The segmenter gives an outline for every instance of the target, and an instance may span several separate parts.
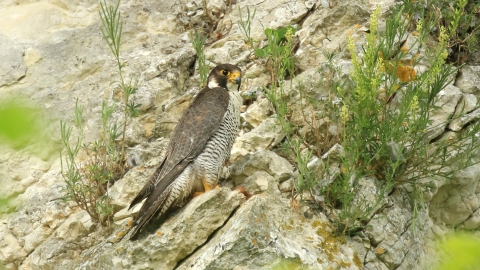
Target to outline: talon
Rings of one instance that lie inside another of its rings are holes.
[[[212,187],[204,180],[206,179],[202,179],[202,182],[204,187],[204,191],[206,192],[212,190]]]
[[[194,195],[193,193],[192,198],[196,197],[203,194],[205,192],[194,192]]]

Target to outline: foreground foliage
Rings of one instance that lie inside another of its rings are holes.
[[[82,209],[88,212],[93,221],[99,222],[103,225],[109,225],[113,215],[113,211],[108,194],[108,185],[113,183],[124,175],[126,171],[125,162],[125,134],[129,118],[135,117],[138,113],[137,109],[139,105],[131,101],[130,97],[137,92],[136,80],[125,81],[122,70],[124,66],[120,59],[120,46],[123,22],[120,18],[119,6],[120,0],[114,5],[108,5],[104,2],[100,2],[101,9],[100,16],[102,23],[101,31],[106,42],[115,58],[120,79],[117,84],[121,91],[122,101],[120,110],[125,118],[119,125],[112,117],[117,108],[114,103],[110,105],[105,99],[102,103],[101,119],[102,123],[99,139],[92,142],[84,142],[85,137],[84,130],[84,107],[78,105],[78,98],[75,106],[74,119],[76,135],[73,134],[74,127],[68,127],[65,122],[61,122],[61,135],[65,154],[61,154],[62,168],[62,175],[65,183],[63,200],[73,202]],[[80,154],[85,158],[82,162],[76,160]],[[72,139],[76,142],[71,145]]]
[[[451,6],[439,1],[432,6],[414,2],[405,1],[393,8],[387,17],[384,31],[378,31],[379,6],[371,15],[369,32],[365,36],[361,49],[357,45],[359,36],[349,36],[347,49],[353,65],[348,83],[338,79],[339,68],[334,65],[335,53],[323,52],[328,62],[321,65],[320,70],[325,76],[326,85],[330,91],[326,102],[309,99],[302,88],[302,83],[298,81],[297,86],[305,102],[311,104],[319,119],[327,119],[327,127],[309,126],[313,141],[300,134],[299,129],[290,122],[291,108],[285,100],[284,86],[285,80],[295,73],[292,38],[295,28],[265,29],[268,42],[266,47],[254,49],[258,57],[265,59],[266,67],[271,73],[272,83],[265,89],[267,98],[273,103],[280,124],[287,135],[282,147],[296,163],[299,174],[295,187],[298,195],[309,193],[326,207],[341,210],[331,217],[337,225],[339,232],[353,233],[362,228],[372,213],[394,187],[405,186],[411,195],[415,218],[423,202],[423,190],[427,189],[429,179],[451,180],[455,172],[476,164],[475,155],[478,149],[478,134],[480,127],[478,122],[471,123],[461,131],[453,133],[437,133],[439,128],[467,113],[460,108],[448,122],[434,125],[431,118],[437,109],[438,93],[451,83],[458,69],[448,52],[452,45],[462,43],[461,47],[471,52],[477,29],[470,29],[470,36],[464,37],[466,20],[473,20],[467,11],[463,0]],[[328,158],[324,161],[324,175],[315,174],[307,166],[313,154],[321,156],[336,143],[344,147],[337,173],[332,173],[335,169]],[[379,191],[377,201],[367,203],[356,197],[358,185],[366,177],[375,177]],[[432,11],[453,8],[452,19],[447,21],[444,11],[441,16]],[[341,132],[339,136],[332,136],[327,129],[329,124],[335,124]],[[419,73],[418,64],[429,62],[429,67]],[[324,178],[333,178],[325,186]],[[353,206],[354,199],[357,205]]]

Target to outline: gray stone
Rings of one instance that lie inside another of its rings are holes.
[[[241,10],[245,21],[248,6],[252,12],[255,7],[256,11],[255,17],[251,25],[251,37],[256,40],[260,40],[265,39],[264,29],[268,28],[277,29],[284,26],[292,25],[298,22],[307,14],[308,10],[307,6],[311,6],[311,1],[307,1],[303,0],[294,2],[269,0],[265,1],[248,0],[237,3]],[[228,21],[233,22],[232,29],[229,36],[235,37],[239,35],[243,36],[237,24],[239,20],[239,13],[236,7],[231,13],[227,15],[223,21],[223,23],[227,23]]]
[[[449,125],[448,127],[452,130],[455,131],[459,131],[467,124],[471,122],[480,118],[480,108],[469,113],[454,119]]]
[[[292,178],[280,183],[280,185],[278,187],[281,192],[292,192],[294,187],[294,180]]]
[[[271,103],[265,98],[258,100],[255,103],[248,107],[246,112],[241,114],[242,120],[252,127],[257,127],[273,113],[273,109]]]
[[[358,180],[356,187],[356,191],[350,207],[350,213],[362,213],[362,219],[367,220],[371,219],[375,215],[376,215],[378,210],[388,205],[387,199],[384,196],[388,191],[382,194],[380,188],[381,184],[375,178],[371,177],[365,177]],[[351,222],[354,223],[355,221]]]
[[[174,212],[161,226],[154,223],[141,233],[140,238],[134,241],[129,241],[125,235],[125,229],[121,229],[115,233],[107,240],[85,251],[72,262],[68,263],[68,269],[143,269],[147,268],[164,269],[173,269],[179,261],[187,256],[204,243],[214,231],[221,227],[235,209],[244,201],[244,197],[241,193],[223,188],[219,188],[208,192],[191,200],[182,210]],[[155,232],[151,231],[155,227]]]
[[[329,96],[329,89],[325,86],[320,84],[320,81],[323,75],[318,68],[311,68],[298,75],[293,79],[285,82],[284,91],[284,101],[288,104],[291,115],[290,120],[294,126],[313,126],[318,114],[314,111],[309,99],[313,99],[320,101]]]
[[[412,219],[409,200],[405,195],[401,195],[397,189],[393,195],[388,198],[389,207],[384,208],[368,222],[365,230],[365,234],[369,239],[372,245],[369,249],[366,262],[370,265],[367,269],[384,269],[383,266],[379,266],[381,262],[389,269],[394,269],[402,265],[415,265],[421,256],[425,256],[425,251],[417,248],[423,246],[422,237],[426,233],[424,228],[417,223],[428,224],[428,217],[424,211],[419,210],[417,219]],[[415,234],[414,232],[412,226],[415,226]]]
[[[279,183],[284,181],[292,177],[293,171],[293,166],[285,159],[270,151],[260,151],[253,154],[249,154],[238,159],[230,168],[231,178],[236,185],[242,185],[246,178],[250,177],[258,171],[263,171],[267,173],[272,176],[275,181]]]
[[[451,180],[440,181],[433,181],[438,186],[438,190],[433,194],[429,208],[430,217],[438,224],[444,224],[462,228],[467,228],[478,227],[478,215],[477,210],[480,206],[480,199],[478,195],[480,188],[478,184],[480,165],[477,164],[464,169],[456,171]]]
[[[93,230],[95,226],[92,226],[91,219],[88,213],[84,210],[72,215],[62,223],[62,225],[57,228],[54,236],[60,239],[77,239],[85,236]]]
[[[23,52],[18,48],[17,49],[14,43],[0,33],[0,59],[3,59],[0,63],[0,87],[17,83],[20,79],[24,77],[26,73],[26,66],[23,61],[22,56]]]
[[[271,269],[272,265],[285,263],[284,258],[289,259],[298,258],[305,269],[322,269],[330,267],[344,267],[344,269],[360,269],[354,262],[354,251],[346,245],[339,243],[349,240],[334,237],[326,219],[323,215],[311,220],[305,219],[292,210],[288,202],[268,194],[260,194],[252,197],[236,211],[234,216],[217,232],[209,242],[179,265],[177,269],[231,269],[233,265],[235,269]]]
[[[455,86],[459,88],[463,93],[467,93],[476,95],[477,97],[480,93],[479,91],[480,81],[480,66],[476,66],[466,65],[460,69],[460,73],[458,77],[455,82]]]
[[[300,47],[295,56],[298,61],[298,67],[302,70],[306,70],[312,68],[317,68],[319,63],[327,61],[321,50],[332,52],[336,50],[344,44],[350,30],[354,30],[355,24],[363,24],[367,22],[370,12],[369,8],[356,2],[345,1],[345,2],[340,1],[333,5],[333,7],[325,6],[316,8],[314,11],[303,23],[302,29],[297,32],[300,42]]]
[[[253,153],[257,151],[267,150],[271,150],[281,142],[285,136],[285,134],[277,119],[273,117],[271,117],[262,122],[260,125],[248,132],[243,134],[236,138],[231,153],[230,159],[234,161],[240,157],[245,155],[249,153]]]
[[[443,133],[448,123],[448,121],[455,112],[457,105],[459,101],[462,97],[462,93],[459,88],[452,85],[448,85],[442,90],[441,90],[435,98],[435,106],[439,106],[432,113],[431,119],[432,121],[427,127],[426,137],[430,139],[436,138],[438,136]]]
[[[0,239],[3,241],[0,241],[0,260],[2,264],[6,264],[11,263],[18,260],[23,260],[27,253],[22,247],[15,236],[11,233],[5,225],[0,224]]]
[[[249,194],[257,194],[265,192],[271,193],[270,194],[279,196],[280,194],[277,181],[275,181],[274,177],[264,171],[256,171],[251,175],[246,178],[241,184]]]
[[[336,80],[350,84],[349,73],[352,67],[349,54],[344,49],[347,35],[352,34],[359,48],[364,40],[370,14],[377,4],[382,5],[382,17],[388,16],[387,9],[394,4],[394,0],[342,1],[311,0],[291,1],[248,1],[198,0],[162,1],[124,0],[119,8],[124,22],[121,56],[125,81],[138,80],[138,91],[130,99],[138,104],[140,115],[129,123],[126,135],[129,172],[108,189],[115,210],[113,233],[92,222],[91,218],[72,203],[61,203],[63,183],[58,155],[59,146],[40,145],[40,154],[31,155],[28,148],[18,151],[3,147],[0,151],[0,198],[8,197],[8,203],[0,206],[0,269],[171,269],[184,257],[178,268],[256,269],[269,269],[286,264],[306,269],[409,269],[430,268],[423,261],[427,249],[433,250],[436,239],[453,231],[447,226],[472,230],[479,227],[480,188],[478,166],[455,172],[453,179],[423,179],[415,185],[407,183],[385,199],[388,207],[380,209],[374,203],[379,193],[378,184],[374,178],[361,179],[352,209],[374,208],[365,230],[352,240],[333,237],[333,229],[324,216],[310,209],[309,220],[297,213],[282,196],[290,196],[298,174],[287,160],[271,152],[285,137],[268,100],[264,98],[264,88],[272,81],[265,60],[256,58],[253,48],[266,46],[265,29],[293,25],[299,29],[296,34],[300,46],[295,53],[295,64],[300,74],[285,83],[285,98],[292,113],[286,116],[298,129],[298,135],[309,137],[311,126],[336,136],[343,131],[320,111],[312,111],[308,99],[331,103],[327,75],[323,70],[325,59],[322,50],[333,52],[340,48],[334,63],[340,67]],[[44,124],[44,132],[58,143],[60,136],[59,119],[71,124],[76,97],[85,108],[85,143],[99,139],[101,104],[104,99],[118,107],[113,118],[119,126],[124,120],[116,63],[99,31],[98,0],[55,0],[47,1],[23,0],[2,0],[0,6],[0,94],[14,93],[36,102],[54,121]],[[242,95],[248,99],[242,115],[243,129],[231,154],[232,166],[228,186],[244,185],[254,196],[231,216],[244,199],[239,193],[223,189],[213,191],[194,199],[181,210],[172,210],[172,216],[161,225],[153,223],[138,241],[130,242],[122,238],[128,218],[138,210],[127,211],[129,203],[160,163],[171,132],[182,114],[200,89],[198,63],[188,35],[194,28],[208,34],[205,51],[210,67],[223,62],[238,64],[243,70]],[[431,137],[455,135],[445,132],[445,120],[453,120],[447,128],[459,132],[478,118],[479,67],[471,64],[463,67],[454,85],[444,89],[436,99],[439,110],[432,113]],[[339,173],[343,152],[339,144],[324,156],[310,160],[307,167],[320,175],[328,158],[331,176],[321,185],[329,185]],[[405,195],[419,188],[426,203],[418,218],[423,225],[412,235],[412,209]],[[239,27],[239,7],[245,19],[247,7],[257,12],[250,31],[255,44],[248,44]],[[427,57],[420,57],[419,75],[430,66]],[[409,34],[405,45],[415,51],[417,38]],[[325,198],[313,193],[312,201],[320,205]],[[380,18],[379,29],[385,28],[385,18]],[[81,154],[77,160],[84,163],[85,155]],[[402,60],[412,59],[413,51]]]

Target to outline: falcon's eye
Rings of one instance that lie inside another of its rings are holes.
[[[222,70],[220,71],[222,75],[226,76],[230,75],[230,71],[226,70]]]

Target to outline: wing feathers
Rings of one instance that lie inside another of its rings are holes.
[[[140,220],[134,229],[129,239],[133,240],[139,235],[137,235],[149,222],[155,215],[157,211],[165,212],[166,210],[170,205],[164,205],[170,195],[171,187],[170,189],[165,190],[157,197],[150,196],[142,207],[142,211],[144,207],[146,208],[141,216]],[[156,195],[155,191],[152,195]],[[136,216],[140,218],[140,214]],[[144,206],[149,205],[146,207]],[[152,201],[154,202],[149,202]]]
[[[159,215],[163,214],[170,205],[165,205],[166,200],[170,196],[173,182],[186,167],[192,161],[202,152],[208,141],[219,127],[228,108],[229,100],[229,95],[226,89],[219,87],[211,89],[206,87],[199,93],[183,115],[173,132],[168,150],[162,163],[151,178],[132,202],[129,209],[146,198],[147,199],[133,222],[138,222],[133,234],[132,238],[145,227],[155,214],[160,211]],[[170,203],[175,199],[168,199]]]
[[[142,189],[132,201],[128,209],[129,210],[139,203],[144,199],[150,195],[155,186],[155,180],[158,179],[163,167],[165,163],[166,158],[165,157],[163,161],[161,164],[156,170],[155,172]]]

